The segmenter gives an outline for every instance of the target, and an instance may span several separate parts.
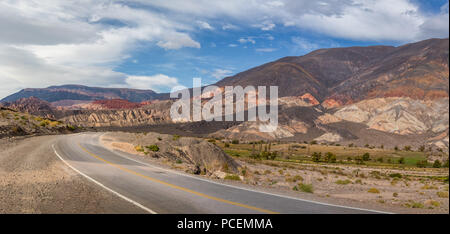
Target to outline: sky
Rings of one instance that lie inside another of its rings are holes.
[[[192,78],[202,78],[204,85],[213,84],[223,78],[286,56],[300,56],[321,48],[379,45],[399,45],[431,38],[449,38],[449,0],[332,0],[311,1],[307,0],[138,0],[123,1],[101,0],[55,1],[49,0],[0,0],[0,99],[24,88],[41,88],[53,85],[76,84],[92,86],[149,89],[159,92],[168,92],[177,85],[192,87]]]

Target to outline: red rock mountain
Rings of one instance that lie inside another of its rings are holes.
[[[431,39],[398,47],[384,46],[337,48],[318,50],[304,56],[296,57],[286,57],[274,62],[263,65],[224,79],[216,84],[220,87],[240,85],[244,86],[274,85],[279,86],[280,97],[293,96],[301,96],[309,93],[327,107],[335,107],[360,101],[367,98],[384,97],[409,97],[415,99],[431,99],[448,97],[449,89],[449,39]]]

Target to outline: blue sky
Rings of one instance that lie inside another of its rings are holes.
[[[192,78],[201,77],[205,84],[212,84],[223,78],[286,56],[299,56],[320,48],[379,45],[398,45],[435,37],[448,37],[448,0],[421,1],[417,0],[327,0],[319,1],[285,0],[233,0],[225,1],[203,0],[190,0],[114,1],[110,0],[96,1],[17,1],[0,2],[0,83],[0,98],[24,88],[66,84],[81,84],[94,86],[151,89],[161,92],[166,92],[176,85],[192,86]]]

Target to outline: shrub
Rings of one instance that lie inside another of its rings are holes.
[[[377,189],[375,188],[371,188],[368,190],[368,194],[369,193],[379,194],[381,192]]]
[[[426,151],[425,150],[425,146],[423,145],[419,147],[419,151],[422,152]]]
[[[180,139],[182,137],[178,135],[174,135],[173,138],[174,141],[176,141]]]
[[[239,181],[241,180],[239,176],[237,175],[232,174],[229,174],[223,178],[227,180],[232,180]]]
[[[183,163],[181,159],[177,159],[176,162],[178,164],[182,164]]]
[[[232,140],[232,142],[230,143],[235,144],[239,144],[239,140]]]
[[[314,152],[312,156],[312,161],[315,162],[320,162],[321,158],[321,152],[317,153],[318,152]]]
[[[393,173],[389,175],[391,178],[397,178],[401,179],[403,177],[402,174],[398,173]]]
[[[140,146],[135,146],[135,150],[138,152],[144,152],[144,149]]]
[[[424,205],[423,204],[418,202],[415,202],[411,204],[411,208],[424,208]]]
[[[351,181],[349,180],[339,180],[334,183],[341,185],[346,185],[351,183]]]
[[[449,160],[447,159],[444,164],[443,167],[448,168],[449,168]]]
[[[426,168],[428,166],[428,162],[425,160],[421,160],[423,161],[418,161],[416,164],[417,167],[422,168]]]
[[[411,146],[404,146],[404,150],[407,151],[411,151],[412,147],[411,149]]]
[[[307,184],[299,183],[298,186],[299,190],[303,192],[309,193],[313,193],[313,188],[312,184]]]
[[[149,145],[151,146],[147,146],[145,147],[151,151],[156,152],[158,152],[160,150],[158,146],[156,145]]]
[[[225,143],[224,147],[227,148],[231,147],[230,146],[230,144],[229,143]]]
[[[302,181],[304,180],[302,176],[298,175],[295,176],[290,178],[287,178],[286,181],[289,182],[295,182]]]
[[[159,141],[162,141],[162,138],[161,137],[157,137],[158,142]]]
[[[449,198],[449,193],[444,191],[439,191],[436,193],[438,197],[443,198]]]
[[[433,163],[433,168],[441,168],[442,166],[441,162],[439,160],[435,160],[434,165]]]
[[[383,163],[384,161],[384,159],[382,158],[378,158],[377,160],[379,163]]]
[[[362,157],[363,161],[369,161],[370,159],[370,154],[369,153],[365,153],[365,155],[364,153]]]
[[[393,197],[398,197],[400,195],[398,193],[394,192],[393,195]]]
[[[71,131],[75,131],[76,129],[76,127],[72,125],[67,125],[67,129]]]
[[[326,153],[325,157],[325,161],[327,161],[329,163],[336,163],[336,155],[332,154],[334,153],[329,152],[327,153]]]
[[[399,164],[405,164],[405,158],[403,157],[401,157],[398,161]]]
[[[315,140],[314,140],[309,143],[312,145],[317,145],[317,141]]]

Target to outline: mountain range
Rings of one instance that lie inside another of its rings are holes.
[[[210,128],[209,136],[233,138],[244,140],[313,140],[331,142],[367,144],[369,142],[394,146],[409,144],[417,146],[427,144],[436,147],[448,149],[449,95],[449,39],[430,39],[397,47],[381,46],[320,49],[303,56],[283,58],[224,79],[215,84],[222,88],[226,86],[279,86],[280,126],[276,132],[269,134],[254,131],[258,124],[249,122],[228,124],[220,127],[210,127],[211,123],[186,123],[176,126],[189,132],[195,132],[198,127],[204,126],[203,131]],[[172,100],[167,99],[168,94],[159,94],[150,90],[116,89],[94,88],[76,85],[51,86],[44,89],[26,89],[2,99],[3,105],[33,114],[43,115],[60,119],[75,124],[92,127],[139,127],[172,123],[169,113]]]

